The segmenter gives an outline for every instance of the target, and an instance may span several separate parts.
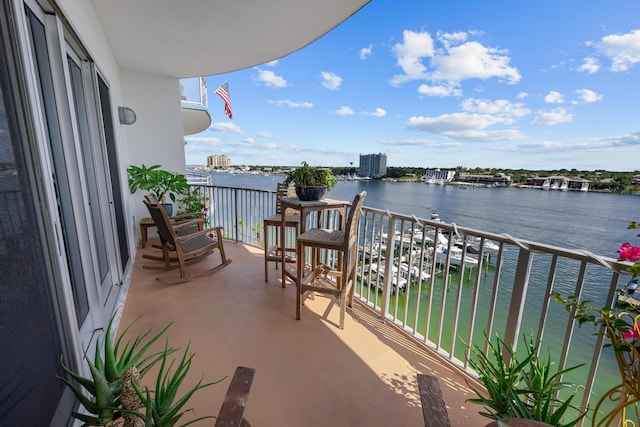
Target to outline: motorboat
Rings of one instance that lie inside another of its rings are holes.
[[[413,282],[419,281],[420,282],[428,280],[432,276],[427,272],[423,268],[422,272],[417,266],[411,266],[405,262],[401,262],[399,269],[401,277],[405,279],[410,280]]]
[[[384,284],[385,271],[385,267],[383,265],[376,263],[372,263],[364,266],[365,271],[366,273],[369,269],[373,272],[379,277],[379,281],[371,279],[370,285],[376,284],[378,289],[381,290]],[[395,290],[397,286],[403,293],[406,289],[407,285],[407,280],[398,274],[399,270],[397,266],[393,265],[392,268],[392,284]]]
[[[476,254],[480,254],[480,247],[482,239],[477,236],[466,236],[467,248],[468,253]],[[496,255],[500,248],[498,244],[494,241],[489,239],[485,239],[483,243],[483,254],[491,254]],[[461,240],[455,244],[461,248],[464,242]]]
[[[435,258],[437,263],[442,265],[446,264],[447,258],[449,256],[449,265],[454,266],[461,266],[463,263],[463,255],[462,248],[455,246],[451,246],[450,253],[447,246],[442,245],[438,244],[436,248],[436,254]],[[467,253],[464,256],[464,267],[478,267],[478,259],[474,257]]]

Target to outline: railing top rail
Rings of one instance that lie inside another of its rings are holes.
[[[242,190],[255,192],[260,193],[271,193],[276,194],[275,190],[263,190],[251,188],[241,187],[234,187],[214,185],[196,184],[190,184],[191,187],[215,188],[219,189],[228,190]]]

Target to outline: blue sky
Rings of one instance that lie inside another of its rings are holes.
[[[634,1],[466,1],[372,0],[367,6],[332,31],[305,48],[270,63],[222,75],[207,76],[212,126],[202,133],[186,137],[185,153],[187,164],[205,164],[207,155],[226,154],[234,165],[298,165],[304,160],[313,165],[340,166],[358,165],[359,154],[386,153],[389,166],[412,166],[433,168],[474,167],[634,171],[640,169],[640,2]],[[213,91],[228,80],[234,120],[226,119],[222,99]]]

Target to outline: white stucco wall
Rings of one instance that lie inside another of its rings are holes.
[[[125,126],[127,135],[129,164],[138,165],[144,164],[148,166],[159,164],[165,169],[175,172],[185,173],[185,165],[184,142],[179,83],[178,79],[123,69],[121,75],[123,86],[123,104],[136,112],[137,120],[133,125]],[[133,197],[133,202],[135,221],[142,217],[147,217],[148,213],[142,202],[143,192],[138,192]]]

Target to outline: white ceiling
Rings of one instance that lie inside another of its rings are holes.
[[[371,0],[91,0],[111,46],[120,65],[125,68],[179,78],[220,74],[262,64],[282,57],[307,45],[328,32],[367,4]]]

